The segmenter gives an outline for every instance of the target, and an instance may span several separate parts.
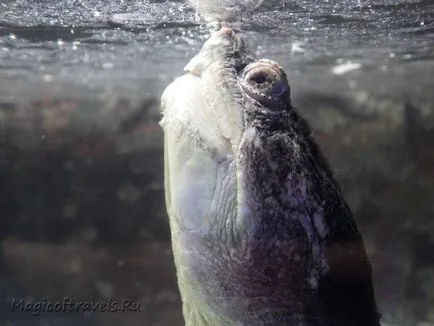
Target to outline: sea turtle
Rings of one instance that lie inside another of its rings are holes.
[[[170,84],[162,95],[162,125],[165,136],[165,180],[166,204],[170,222],[173,250],[186,325],[217,325],[370,326],[379,325],[379,316],[375,302],[371,276],[371,269],[362,240],[351,211],[345,201],[338,184],[321,151],[312,137],[308,123],[291,103],[290,89],[285,72],[277,63],[264,59],[256,59],[239,32],[229,27],[223,27],[209,38],[201,50],[185,67],[185,74]]]

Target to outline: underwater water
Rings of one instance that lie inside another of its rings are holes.
[[[0,325],[183,325],[170,248],[168,225],[164,206],[162,132],[159,127],[159,99],[164,88],[175,78],[212,32],[213,27],[198,20],[193,9],[186,1],[116,0],[3,0],[0,4],[0,206],[1,226]],[[294,102],[307,117],[337,176],[362,231],[373,266],[377,297],[385,325],[420,326],[434,325],[434,114],[434,2],[429,0],[329,0],[269,1],[237,23],[258,56],[278,61],[287,71]],[[26,302],[63,301],[65,297],[84,302],[122,298],[140,303],[141,313],[126,311],[113,313],[85,311],[35,314],[10,310],[12,301],[25,297]]]

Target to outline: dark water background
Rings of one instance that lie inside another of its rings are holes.
[[[0,294],[6,304],[0,310],[0,325],[180,325],[179,300],[175,284],[162,189],[162,135],[158,125],[158,101],[163,88],[180,74],[185,64],[199,50],[212,28],[198,21],[192,8],[183,1],[91,0],[2,0],[0,7],[0,201],[2,249],[5,266],[0,278]],[[427,0],[318,1],[320,0],[266,2],[264,6],[238,23],[259,56],[275,60],[282,64],[288,73],[296,103],[302,105],[338,175],[364,235],[374,268],[377,291],[386,325],[434,326],[434,126],[434,2]],[[11,297],[61,302],[66,295],[87,302],[122,296],[142,303],[142,313],[45,313],[36,317],[28,312],[9,311]]]

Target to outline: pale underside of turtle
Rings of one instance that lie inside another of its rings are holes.
[[[380,325],[371,278],[371,269],[361,237],[352,214],[324,157],[311,135],[310,127],[291,104],[290,89],[285,72],[277,63],[265,59],[257,60],[247,47],[242,37],[229,28],[224,27],[207,41],[200,52],[186,65],[184,74],[167,87],[162,97],[162,125],[165,135],[165,176],[166,204],[169,217],[175,263],[186,325],[286,325],[369,326]]]

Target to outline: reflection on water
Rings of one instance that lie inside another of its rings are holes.
[[[162,89],[181,72],[187,60],[197,52],[210,33],[210,27],[200,23],[189,5],[182,1],[11,0],[0,3],[0,205],[3,224],[0,229],[2,248],[0,294],[6,305],[0,306],[0,319],[12,325],[85,325],[182,325],[164,207],[162,175],[162,134],[158,124],[158,102]],[[434,4],[429,0],[307,1],[269,1],[236,24],[244,31],[258,55],[279,61],[288,72],[295,100],[315,128],[315,135],[330,159],[364,234],[373,265],[379,303],[387,325],[434,325],[434,211],[431,202],[434,197],[434,154],[431,141],[434,137],[433,81],[434,61]],[[123,297],[141,303],[142,313],[44,313],[37,317],[27,312],[9,312],[10,296],[32,300],[62,301],[66,296],[87,302]]]

